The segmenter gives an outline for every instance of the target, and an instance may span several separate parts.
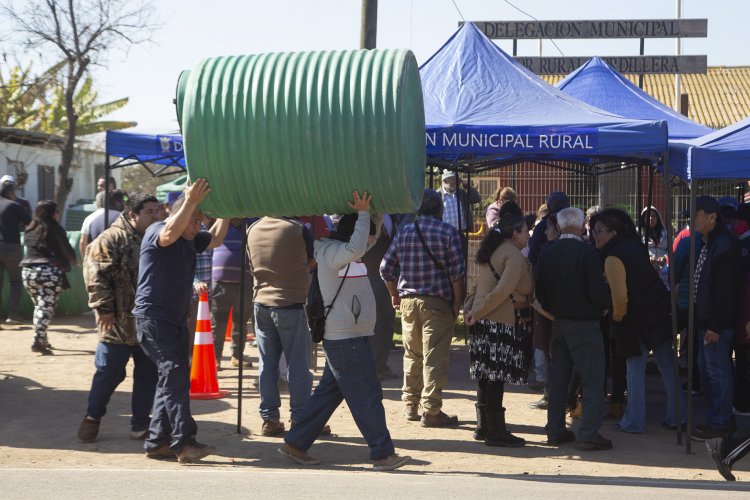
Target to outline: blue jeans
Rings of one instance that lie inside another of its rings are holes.
[[[175,453],[181,452],[183,447],[193,441],[197,431],[197,426],[191,414],[189,394],[190,388],[190,375],[188,338],[189,334],[186,324],[179,325],[164,321],[136,318],[136,329],[138,339],[144,352],[156,365],[158,372],[158,380],[156,388],[148,437],[144,445],[146,451],[151,451],[168,442]]]
[[[133,379],[133,388],[131,400],[131,431],[143,431],[149,428],[151,408],[152,409],[157,380],[157,370],[155,364],[148,358],[139,345],[126,345],[103,342],[99,342],[95,356],[96,371],[93,378],[88,400],[87,415],[98,420],[106,414],[106,407],[117,386],[126,378],[126,366],[131,356],[134,362]]]
[[[701,386],[709,403],[709,408],[705,418],[706,423],[713,426],[723,427],[731,424],[733,400],[733,376],[731,356],[732,346],[735,334],[734,329],[726,329],[719,332],[719,340],[713,343],[706,344],[703,340],[707,330],[697,330],[695,334],[699,336],[699,350],[698,363],[701,376]]]
[[[625,432],[638,433],[645,433],[646,404],[645,397],[645,384],[646,368],[649,350],[643,343],[639,342],[641,354],[627,358],[626,362],[627,368],[627,385],[628,397],[625,411],[619,425]],[[676,394],[674,372],[674,356],[670,341],[665,341],[653,349],[655,360],[665,387],[667,399],[665,422],[671,427],[676,426],[675,409]],[[683,424],[686,420],[686,402],[684,393],[680,389],[681,407],[680,417]]]
[[[322,340],[327,362],[321,380],[309,400],[300,419],[295,421],[294,428],[285,436],[285,441],[293,447],[306,451],[313,443],[337,407],[345,400],[358,427],[370,449],[370,459],[375,460],[385,458],[394,453],[394,446],[387,428],[384,409],[382,402],[383,395],[381,385],[377,377],[374,357],[367,338],[361,337],[341,340]]]
[[[279,374],[279,362],[282,352],[288,364],[288,386],[290,398],[290,409],[291,419],[294,423],[299,420],[311,393],[313,377],[309,369],[312,347],[311,337],[302,308],[274,308],[255,303],[256,338],[260,356],[259,367],[260,415],[265,420],[278,421],[280,417],[279,408],[281,403],[278,386]]]
[[[565,421],[565,408],[568,388],[574,366],[580,375],[580,383],[583,396],[583,412],[577,435],[577,441],[586,441],[598,438],[604,407],[602,394],[605,376],[604,344],[599,319],[581,320],[556,319],[553,323],[550,349],[551,365],[548,381],[549,393],[548,422],[545,428],[548,438],[556,439],[562,436],[566,430]]]

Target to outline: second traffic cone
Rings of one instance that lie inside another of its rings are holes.
[[[226,329],[225,334],[225,341],[231,341],[232,332],[233,328],[233,305],[230,309],[228,317]]]
[[[190,399],[216,399],[226,396],[228,392],[219,390],[218,384],[216,362],[208,302],[208,296],[205,292],[200,294],[199,301],[193,354],[190,379]]]

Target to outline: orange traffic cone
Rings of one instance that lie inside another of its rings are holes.
[[[208,295],[204,291],[199,298],[199,302],[190,380],[190,399],[216,399],[226,396],[229,392],[219,390],[217,376],[216,363],[208,303]]]
[[[226,329],[225,334],[225,341],[231,341],[232,332],[233,326],[233,305],[230,309],[228,317]]]

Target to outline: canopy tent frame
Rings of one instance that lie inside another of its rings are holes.
[[[105,185],[108,185],[112,170],[131,166],[140,165],[154,177],[161,177],[186,172],[184,153],[180,151],[170,151],[170,144],[178,138],[183,139],[177,134],[162,134],[161,137],[167,138],[166,147],[150,149],[151,144],[134,144],[130,147],[124,147],[121,143],[117,149],[111,144],[115,142],[115,136],[133,136],[133,143],[137,140],[156,143],[160,136],[156,134],[138,134],[121,131],[107,130],[105,142]],[[105,196],[104,217],[105,228],[109,227],[109,209],[110,205],[109,196]],[[116,162],[112,163],[109,158],[113,156],[119,158]],[[160,165],[156,169],[150,165]],[[136,153],[139,149],[146,152]]]

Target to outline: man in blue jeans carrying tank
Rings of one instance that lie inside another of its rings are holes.
[[[284,423],[280,421],[279,362],[283,352],[288,365],[288,387],[290,399],[290,414],[292,425],[298,420],[310,395],[312,387],[312,376],[309,369],[312,349],[312,343],[303,308],[311,281],[309,270],[314,264],[312,257],[313,238],[308,229],[300,222],[286,218],[263,217],[249,228],[247,246],[254,279],[254,305],[256,338],[259,352],[259,369],[260,415],[263,420],[261,434],[265,436],[277,436],[285,431]]]
[[[146,232],[141,245],[139,277],[133,314],[136,318],[136,327],[138,339],[144,352],[157,365],[158,379],[149,433],[144,446],[148,458],[161,458],[176,455],[180,463],[191,463],[215,452],[215,448],[196,442],[197,425],[191,415],[189,395],[190,384],[189,335],[186,322],[193,288],[196,254],[219,245],[225,236],[229,225],[228,219],[218,219],[208,232],[199,230],[203,214],[198,206],[210,191],[207,181],[201,178],[186,187],[184,195],[173,204],[172,214],[166,221],[153,224]]]

